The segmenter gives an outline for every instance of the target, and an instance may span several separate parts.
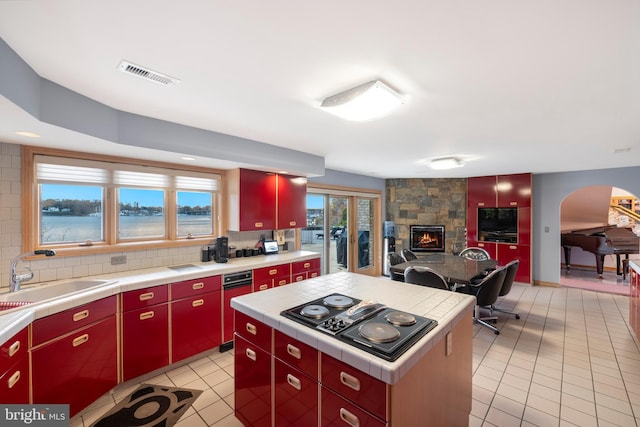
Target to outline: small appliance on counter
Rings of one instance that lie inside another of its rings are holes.
[[[216,238],[213,257],[214,261],[218,263],[225,263],[228,261],[229,255],[228,237],[224,236],[221,236]]]

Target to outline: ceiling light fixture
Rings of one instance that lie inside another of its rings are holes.
[[[36,133],[25,131],[16,131],[15,134],[22,136],[34,138],[36,138],[40,137],[40,135]]]
[[[455,168],[464,166],[464,162],[457,158],[453,157],[446,157],[442,158],[434,159],[430,161],[429,166],[433,169],[438,170],[442,170]]]
[[[376,119],[384,116],[388,114],[404,102],[402,97],[391,88],[380,81],[371,81],[369,82],[327,98],[321,103],[321,108],[330,113],[347,120],[354,121],[366,121]]]

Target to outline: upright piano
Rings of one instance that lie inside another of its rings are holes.
[[[625,255],[627,260],[629,254],[638,254],[640,245],[640,237],[636,236],[629,228],[618,227],[613,225],[576,230],[561,234],[561,245],[564,251],[567,272],[570,270],[570,265],[571,247],[579,247],[585,251],[592,252],[596,258],[596,263],[597,273],[602,279],[604,260],[606,255],[616,255],[616,266],[618,275],[622,275],[622,269],[620,255]]]

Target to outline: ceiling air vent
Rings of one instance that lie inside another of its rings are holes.
[[[158,72],[149,69],[123,60],[120,63],[118,67],[120,71],[130,74],[164,85],[172,85],[176,84],[180,82],[180,80]]]

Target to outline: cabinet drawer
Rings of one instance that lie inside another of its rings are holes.
[[[171,284],[171,299],[174,300],[180,299],[211,292],[217,291],[221,291],[221,276],[212,276],[203,278],[179,282]]]
[[[27,344],[28,335],[27,328],[24,328],[0,346],[0,374],[1,374],[11,367],[19,359],[27,354],[28,342]]]
[[[379,419],[358,407],[351,402],[345,399],[324,387],[321,387],[321,397],[322,401],[321,418],[321,426],[362,427],[383,427],[387,426],[386,422]],[[429,425],[425,419],[425,425]]]
[[[304,261],[296,261],[291,264],[292,268],[292,274],[306,273],[311,271],[320,269],[320,259],[318,258],[308,260]]]
[[[296,427],[298,426],[313,427],[318,425],[318,382],[300,371],[277,359],[276,358],[274,372],[274,394],[275,408],[274,413],[275,421],[275,425]]]
[[[123,293],[122,304],[123,302],[123,311],[128,311],[166,302],[168,301],[168,286],[166,285],[159,286],[136,290]]]
[[[19,358],[15,362],[9,369],[0,371],[0,401],[4,404],[25,404],[29,403],[29,359],[24,353],[23,357]]]
[[[387,419],[387,413],[386,396],[387,384],[364,373],[332,357],[322,354],[321,359],[321,382],[324,386],[328,387],[340,395],[345,397],[364,409],[382,419]]]
[[[256,320],[236,310],[235,313],[235,332],[239,335],[271,354],[272,350],[272,328],[259,321]]]
[[[35,321],[32,327],[32,346],[36,346],[57,337],[68,333],[78,328],[85,326],[116,313],[117,305],[116,295],[109,297],[67,310]]]
[[[303,372],[318,381],[318,368],[319,354],[318,350],[293,338],[286,335],[279,331],[274,330],[274,351],[276,357]]]

